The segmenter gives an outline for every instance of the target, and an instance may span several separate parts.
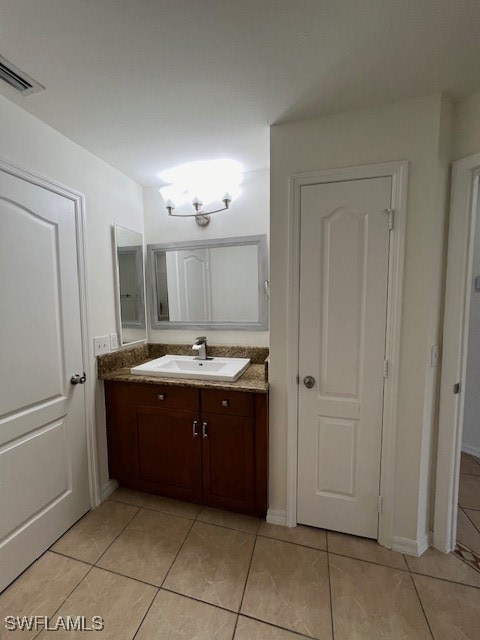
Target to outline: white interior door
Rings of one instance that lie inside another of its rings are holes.
[[[300,384],[299,393],[298,479],[297,521],[301,523],[377,539],[382,421],[389,248],[389,219],[384,210],[390,207],[392,185],[390,176],[303,186],[301,192],[300,324],[299,361]],[[303,380],[306,375],[315,378],[315,385],[308,389]]]
[[[83,366],[74,202],[20,178],[0,170],[0,493],[0,590],[4,588],[70,526],[89,509],[89,494],[84,395],[84,384],[71,385],[70,379],[73,374],[83,374]]]
[[[185,250],[176,252],[178,262],[179,282],[179,295],[181,310],[181,320],[186,321],[211,321],[211,295],[210,272],[210,257],[208,249],[194,249],[192,250]]]

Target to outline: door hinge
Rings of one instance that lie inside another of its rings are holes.
[[[461,389],[461,385],[460,383],[456,383],[455,385],[454,383],[453,391],[455,395],[458,395],[460,393]]]
[[[378,495],[377,500],[377,509],[378,513],[382,513],[383,511],[383,497],[380,495]]]
[[[298,373],[296,376],[296,383],[299,384],[300,382],[300,377]]]
[[[388,226],[389,230],[393,230],[394,226],[394,216],[395,210],[391,208],[386,208],[388,209],[384,209],[384,213],[388,215]]]
[[[388,377],[389,373],[389,361],[385,359],[383,365],[383,377],[386,378]]]

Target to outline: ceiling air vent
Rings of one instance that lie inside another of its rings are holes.
[[[44,90],[45,88],[3,57],[0,55],[0,80],[2,80],[24,96]]]

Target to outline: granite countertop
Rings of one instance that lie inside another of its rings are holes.
[[[269,386],[266,380],[265,367],[263,364],[251,364],[238,380],[234,382],[193,379],[182,379],[131,374],[130,370],[130,366],[124,367],[111,371],[99,373],[99,378],[103,380],[122,382],[151,384],[212,389],[234,390],[238,391],[258,393],[267,393]]]

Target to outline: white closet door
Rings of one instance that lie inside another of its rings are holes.
[[[389,244],[389,222],[384,211],[391,203],[391,178],[372,178],[306,186],[302,188],[301,201],[300,349],[299,354],[300,387],[299,398],[298,496],[297,519],[301,523],[373,538],[377,537],[382,420]],[[310,389],[302,382],[305,376],[314,377],[315,385]]]

